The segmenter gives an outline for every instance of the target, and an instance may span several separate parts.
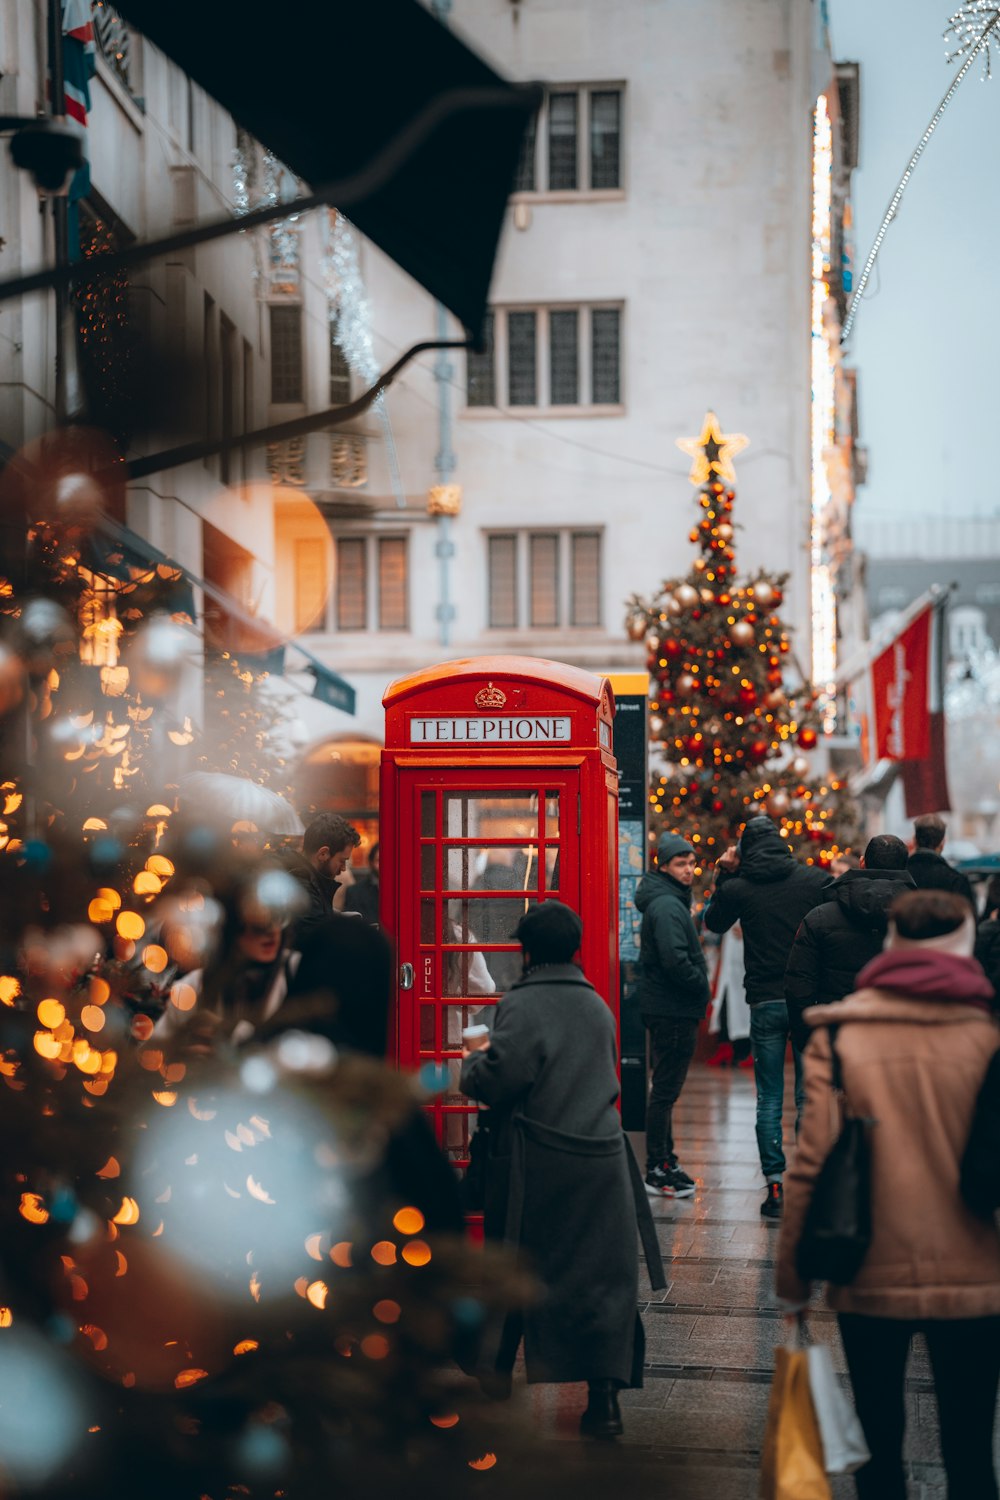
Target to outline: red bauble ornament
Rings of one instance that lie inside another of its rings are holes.
[[[800,747],[807,750],[814,749],[818,741],[818,736],[816,730],[809,726],[805,726],[798,731],[797,738],[797,742]]]
[[[721,800],[717,799],[711,803],[713,813],[720,814],[724,811],[725,805]]]
[[[771,748],[770,743],[765,740],[757,739],[750,742],[746,752],[748,757],[755,762],[761,762],[767,758]]]
[[[676,659],[682,652],[682,643],[673,637],[667,637],[661,643],[660,648],[664,656],[670,659]]]
[[[757,694],[755,688],[752,687],[748,688],[740,688],[739,699],[741,704],[751,707],[757,705]]]

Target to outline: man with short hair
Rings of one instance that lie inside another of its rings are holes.
[[[288,850],[281,855],[281,863],[302,887],[308,898],[307,908],[295,924],[295,941],[301,941],[334,916],[332,902],[338,881],[350,858],[350,851],[361,842],[361,835],[343,816],[331,812],[324,812],[314,817],[305,830],[302,842],[302,851]]]
[[[914,888],[907,867],[908,850],[902,840],[890,835],[877,835],[867,843],[860,868],[847,871],[824,888],[829,899],[805,914],[792,945],[785,973],[784,987],[794,1045],[804,1050],[812,1031],[803,1019],[803,1011],[813,1005],[838,1002],[854,991],[856,978],[861,969],[882,950],[887,929],[888,911],[895,898]]]
[[[969,901],[975,912],[975,903],[971,884],[966,876],[952,867],[941,854],[947,830],[944,820],[934,813],[914,818],[914,849],[909,858],[907,868],[916,887],[920,889],[941,889],[963,897]]]
[[[658,842],[656,868],[646,873],[638,883],[634,902],[642,915],[638,977],[638,997],[643,1023],[649,1033],[652,1069],[650,1090],[646,1114],[646,1192],[673,1197],[689,1197],[695,1192],[695,1181],[679,1167],[672,1129],[672,1111],[683,1086],[695,1049],[698,1024],[705,1014],[710,995],[705,959],[691,915],[692,888],[697,860],[696,849],[678,834],[664,833]]]
[[[375,841],[370,848],[367,857],[368,871],[356,873],[352,884],[345,890],[342,911],[360,914],[365,921],[373,925],[379,925],[380,886],[379,881],[379,842]]]
[[[773,820],[761,814],[747,820],[737,846],[729,847],[717,862],[715,885],[703,916],[707,930],[723,934],[739,921],[744,941],[746,999],[751,1009],[751,1042],[757,1092],[756,1135],[767,1192],[760,1211],[764,1217],[776,1220],[782,1215],[785,1160],[783,1141],[784,1064],[790,1032],[784,992],[784,972],[794,936],[804,915],[824,899],[825,871],[796,862]],[[793,1045],[796,1109],[800,1116],[804,1102],[800,1051]]]

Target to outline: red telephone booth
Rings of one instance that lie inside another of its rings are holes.
[[[528,905],[551,896],[578,910],[585,924],[581,958],[584,972],[618,1017],[617,770],[612,750],[613,694],[609,681],[564,664],[531,658],[496,656],[444,663],[393,683],[383,697],[386,713],[381,792],[382,922],[397,946],[398,974],[390,1043],[399,1066],[443,1065],[449,1081],[433,1107],[439,1141],[456,1166],[465,1165],[475,1105],[458,1091],[463,1029],[497,1001],[521,972],[520,948],[511,934]]]

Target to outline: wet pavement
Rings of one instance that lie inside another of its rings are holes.
[[[783,1322],[772,1291],[778,1225],[760,1217],[763,1189],[754,1134],[755,1091],[752,1071],[709,1068],[695,1062],[675,1113],[675,1137],[681,1165],[699,1182],[695,1195],[687,1200],[651,1199],[668,1278],[667,1290],[652,1292],[642,1268],[640,1294],[647,1342],[645,1388],[622,1394],[626,1436],[616,1444],[588,1445],[592,1478],[603,1486],[617,1468],[620,1488],[633,1497],[651,1495],[687,1500],[755,1500],[761,1446],[775,1346],[783,1340]],[[911,1354],[907,1384],[908,1427],[906,1444],[911,1500],[946,1500],[938,1453],[936,1409],[925,1347],[918,1339]],[[530,1411],[533,1426],[560,1447],[553,1453],[575,1470],[579,1461],[578,1422],[586,1387],[521,1387],[516,1399]],[[845,1370],[835,1318],[819,1303],[810,1320],[814,1337],[831,1345],[835,1370]],[[834,1500],[847,1500],[856,1493],[852,1479],[832,1480]],[[791,1150],[792,1118],[786,1110],[786,1152]],[[639,1135],[632,1140],[641,1163],[645,1144]],[[615,1464],[610,1453],[593,1453],[595,1448],[617,1449]]]

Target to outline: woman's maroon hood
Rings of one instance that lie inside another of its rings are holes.
[[[979,963],[973,958],[927,949],[903,948],[884,951],[866,965],[857,976],[856,989],[871,988],[903,994],[909,997],[977,1005],[989,1010],[994,999],[994,990]]]

